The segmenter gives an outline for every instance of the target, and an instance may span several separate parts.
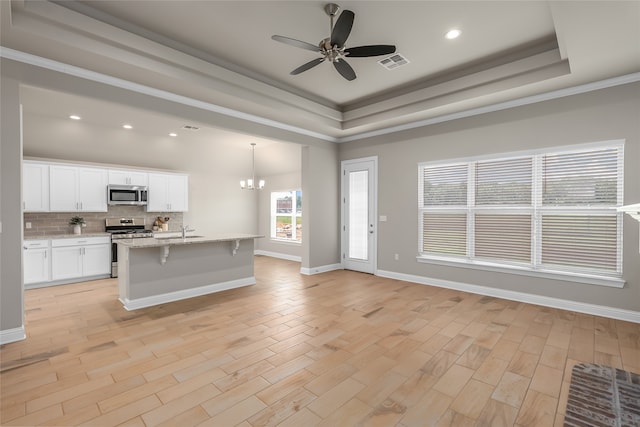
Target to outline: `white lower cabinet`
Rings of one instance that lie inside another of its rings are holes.
[[[52,280],[58,280],[74,278],[82,276],[82,251],[83,247],[79,246],[72,246],[68,247],[52,247],[52,254],[53,258],[52,267]]]
[[[41,283],[50,281],[50,240],[28,240],[23,242],[23,260],[24,272],[23,277],[25,286],[37,283]]]
[[[101,244],[90,245],[83,247],[83,276],[94,276],[98,275],[111,274],[111,243]]]
[[[106,276],[110,274],[110,264],[111,248],[110,237],[100,237],[74,238],[53,239],[51,243],[51,256],[52,268],[51,281],[57,281],[96,276]]]

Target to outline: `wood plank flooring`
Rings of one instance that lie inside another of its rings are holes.
[[[27,340],[1,346],[1,425],[171,426],[404,426],[562,426],[572,366],[579,362],[596,362],[640,373],[640,325],[593,316],[344,271],[308,276],[299,275],[299,263],[258,256],[256,262],[257,285],[132,312],[125,311],[117,300],[117,280],[104,280],[25,291]]]

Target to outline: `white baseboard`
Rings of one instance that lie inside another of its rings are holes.
[[[333,264],[322,266],[309,268],[301,267],[300,272],[301,274],[306,275],[311,275],[318,274],[330,271],[338,270],[343,269],[343,268],[342,264],[338,263],[337,264]]]
[[[640,312],[593,304],[585,303],[562,299],[531,294],[520,292],[464,283],[431,278],[388,271],[378,270],[375,274],[381,277],[389,278],[421,284],[451,289],[522,302],[583,313],[621,320],[627,321],[635,323],[640,323]]]
[[[300,256],[297,256],[286,254],[275,252],[260,250],[255,250],[253,255],[259,255],[271,257],[281,259],[298,262],[301,262],[302,260]]]
[[[26,339],[26,335],[24,325],[22,327],[5,330],[0,330],[0,345],[2,345]]]
[[[120,299],[125,309],[129,311],[167,303],[209,294],[237,288],[256,284],[255,276],[230,281],[207,285],[196,288],[178,291],[147,297],[130,300],[131,299]]]

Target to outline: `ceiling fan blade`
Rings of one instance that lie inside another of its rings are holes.
[[[355,71],[352,68],[347,62],[342,59],[338,59],[337,61],[333,62],[335,68],[346,80],[351,81],[355,79],[356,77]]]
[[[361,46],[349,48],[345,49],[345,54],[348,54],[348,57],[367,57],[391,54],[396,51],[396,47],[393,45],[369,45],[365,46]]]
[[[304,49],[309,50],[316,52],[320,52],[320,48],[318,46],[302,41],[282,36],[277,35],[273,35],[271,38],[276,41],[286,44]]]
[[[332,31],[331,36],[331,45],[334,46],[343,47],[350,33],[352,28],[355,15],[352,11],[348,10],[344,10],[340,15]]]
[[[311,68],[316,66],[324,61],[326,59],[323,57],[321,58],[317,58],[309,62],[304,64],[301,66],[290,72],[291,75],[296,75],[301,73]]]

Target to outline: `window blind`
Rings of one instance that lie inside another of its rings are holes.
[[[467,235],[467,226],[466,213],[449,214],[445,213],[423,213],[423,237],[422,235],[423,246],[422,251],[427,253],[443,255],[465,256],[467,251],[466,247]]]
[[[531,250],[532,220],[531,215],[523,214],[475,214],[475,256],[482,259],[511,261],[531,264]]]
[[[624,143],[619,141],[610,142],[550,150],[523,155],[500,155],[495,157],[419,165],[420,257],[443,259],[474,264],[486,264],[545,272],[558,272],[600,278],[622,278],[622,214],[615,209],[623,203],[623,185]]]
[[[541,252],[542,264],[593,269],[601,269],[615,272],[617,264],[617,214],[607,215],[546,215],[542,214],[542,243]]]
[[[604,205],[615,206],[618,199],[618,184],[618,164],[619,148],[606,148],[605,149],[550,155],[543,156],[543,205],[569,206],[592,205]]]
[[[531,205],[532,201],[532,182],[533,168],[532,157],[521,158],[496,161],[478,162],[475,168],[476,172],[476,178],[475,205]]]
[[[423,169],[423,200],[422,202],[424,206],[466,206],[467,202],[468,165],[464,164],[457,165],[449,165],[440,167],[428,168]]]

